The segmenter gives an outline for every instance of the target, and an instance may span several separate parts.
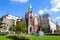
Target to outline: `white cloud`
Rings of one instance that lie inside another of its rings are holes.
[[[60,8],[60,0],[53,0],[49,3],[51,3],[53,7],[58,8]]]
[[[39,10],[39,14],[41,15],[45,12],[43,10]]]
[[[44,11],[49,13],[54,12],[59,12],[60,10],[60,0],[51,0],[50,3],[52,5],[50,9],[46,8],[45,7]]]
[[[55,22],[59,20],[60,20],[60,16],[58,16],[54,18],[53,21]]]
[[[60,16],[57,16],[57,17],[53,19],[55,21],[60,20]]]
[[[13,2],[18,2],[25,3],[29,1],[27,0],[10,0]]]
[[[46,9],[44,9],[45,12],[49,12],[48,11],[47,7]]]
[[[56,12],[60,11],[60,9],[55,8],[51,8],[50,11]]]
[[[58,17],[57,15],[56,19],[60,19],[59,15]]]
[[[46,8],[44,10],[45,13],[50,13],[51,15],[51,13],[50,9]]]
[[[51,2],[50,2],[52,6],[50,10],[51,11],[56,12],[60,11],[60,0],[51,0]]]
[[[41,14],[43,14],[45,12],[46,13],[50,13],[51,14],[53,12],[60,12],[60,0],[51,0],[50,3],[52,6],[50,8],[46,8],[41,11],[40,9],[39,12]]]

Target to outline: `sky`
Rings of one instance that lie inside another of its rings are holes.
[[[37,16],[45,14],[50,14],[51,19],[55,22],[57,22],[60,26],[60,0],[0,0],[0,17],[2,17],[4,15],[9,14],[14,15],[20,17],[24,17],[26,12],[28,11],[30,4],[32,5],[33,13]]]

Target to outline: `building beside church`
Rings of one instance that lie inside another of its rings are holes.
[[[9,28],[17,24],[16,23],[16,22],[21,20],[22,18],[15,16],[9,14],[7,15],[3,18],[2,25],[1,24],[2,27],[1,32],[9,31]],[[4,30],[4,25],[6,28],[6,30]]]
[[[45,32],[51,33],[49,32],[54,33],[56,32],[56,25],[50,17],[50,15],[49,14],[45,14],[41,16],[39,16],[38,21],[40,26],[43,26],[48,27],[47,31]]]
[[[49,16],[49,21],[50,29],[51,33],[55,33],[56,31],[56,23],[54,23],[54,22]]]

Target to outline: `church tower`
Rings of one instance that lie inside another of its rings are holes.
[[[34,16],[32,12],[32,7],[30,3],[30,6],[28,10],[28,12],[25,16],[27,25],[28,30],[28,34],[30,34],[34,32],[34,27],[33,29],[34,23]]]

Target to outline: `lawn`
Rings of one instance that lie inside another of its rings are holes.
[[[31,35],[30,38],[30,40],[60,40],[60,36],[39,36]],[[12,40],[8,38],[5,37],[7,36],[0,36],[0,40]]]
[[[60,40],[60,36],[39,36],[31,35],[30,38],[30,40]]]
[[[5,37],[7,36],[0,36],[0,40],[12,40],[8,38]]]

